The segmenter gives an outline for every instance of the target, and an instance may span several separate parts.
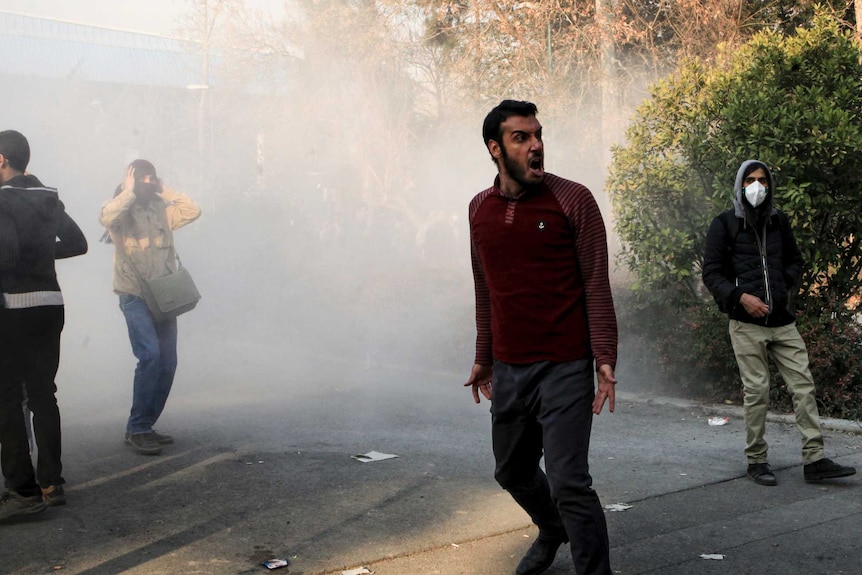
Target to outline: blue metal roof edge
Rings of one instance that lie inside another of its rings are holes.
[[[0,74],[23,75],[57,78],[82,78],[90,81],[183,88],[192,85],[211,85],[212,75],[205,81],[201,80],[202,60],[199,43],[169,37],[118,30],[0,11],[0,51],[4,56],[0,61]]]

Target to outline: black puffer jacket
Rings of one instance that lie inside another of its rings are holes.
[[[739,169],[735,185],[734,208],[713,219],[707,234],[702,277],[704,283],[722,309],[733,319],[748,323],[773,327],[788,325],[795,320],[791,305],[797,291],[803,263],[801,255],[792,233],[787,216],[773,207],[774,180],[770,171],[765,167],[770,183],[766,200],[756,210],[742,199],[742,180],[745,169],[753,161],[746,161]],[[739,302],[743,293],[755,295],[768,305],[770,310],[767,316],[760,318],[751,317]]]

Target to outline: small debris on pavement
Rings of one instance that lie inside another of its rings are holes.
[[[723,426],[729,422],[729,417],[723,417],[717,416],[709,418],[708,423],[711,426]]]
[[[701,553],[700,558],[707,560],[723,560],[725,556],[722,554],[702,554]]]
[[[272,570],[288,566],[290,562],[286,559],[272,559],[264,562],[263,564],[267,569]]]
[[[605,506],[605,509],[611,512],[620,512],[625,511],[632,508],[633,506],[628,504],[622,503],[615,503],[613,504],[609,504]]]
[[[365,567],[360,567],[362,568],[358,568],[342,571],[342,575],[356,575],[373,574],[374,572]]]
[[[364,454],[350,456],[358,461],[365,462],[372,462],[384,460],[398,457],[398,455],[392,454],[388,454],[375,451],[371,451]]]

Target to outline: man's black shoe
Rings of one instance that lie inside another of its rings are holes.
[[[853,467],[843,466],[834,462],[827,458],[824,458],[812,463],[804,465],[804,477],[805,481],[818,481],[826,479],[840,478],[854,475],[857,470]]]
[[[772,486],[777,486],[777,481],[774,475],[771,471],[768,463],[755,463],[753,464],[749,464],[747,470],[747,476],[759,485]]]
[[[558,549],[566,540],[553,536],[543,536],[541,532],[519,563],[515,571],[515,575],[538,575],[546,571],[553,563]]]

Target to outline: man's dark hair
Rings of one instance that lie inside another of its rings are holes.
[[[24,172],[29,164],[30,156],[30,149],[28,141],[21,133],[14,130],[5,130],[0,133],[0,152],[8,161],[11,168],[20,172]]]
[[[758,169],[762,169],[768,174],[772,173],[771,172],[767,165],[759,161],[754,160],[750,163],[745,169],[743,173],[743,179],[749,175],[754,171]]]
[[[483,126],[483,136],[486,148],[490,140],[494,140],[501,144],[501,124],[506,121],[509,117],[516,116],[526,117],[535,116],[538,111],[536,105],[530,102],[511,100],[503,100],[489,112],[484,121]]]

